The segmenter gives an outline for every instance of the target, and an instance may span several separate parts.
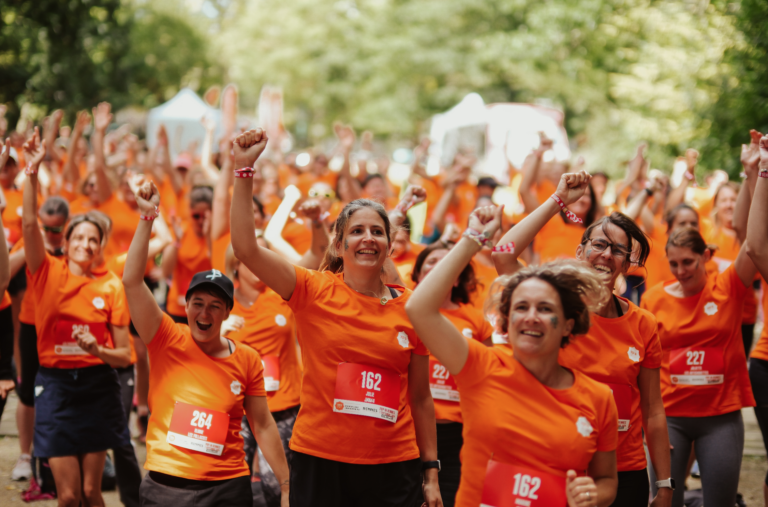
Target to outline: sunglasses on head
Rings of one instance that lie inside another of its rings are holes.
[[[310,189],[308,193],[308,196],[313,198],[317,198],[322,197],[333,199],[335,197],[335,193],[331,191],[325,192],[320,192],[316,190],[312,189]]]
[[[65,228],[64,226],[47,226],[43,225],[42,228],[45,232],[51,233],[58,234],[63,232]]]

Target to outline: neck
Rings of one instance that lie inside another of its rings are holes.
[[[595,313],[600,316],[606,318],[617,318],[618,314],[613,300],[614,296],[612,290],[606,299]],[[609,289],[615,285],[615,279],[608,282],[607,286]]]
[[[250,306],[255,303],[259,296],[261,295],[262,291],[260,288],[246,284],[240,282],[239,286],[235,290],[235,297],[239,302],[245,306]]]
[[[194,341],[205,354],[211,357],[227,357],[229,354],[229,346],[226,338],[221,337],[217,337],[211,340],[205,341],[199,341],[193,337]]]
[[[689,290],[685,290],[681,284],[680,289],[684,297],[688,297],[696,295],[703,291],[706,285],[706,276],[703,276],[701,282],[694,287]]]
[[[366,270],[362,272],[349,270],[345,269],[343,273],[344,282],[352,289],[362,294],[374,297],[382,297],[384,290],[384,286],[380,276],[380,270]]]
[[[573,378],[572,374],[559,365],[558,360],[559,348],[554,355],[542,356],[532,356],[521,353],[515,347],[514,352],[515,359],[527,369],[539,382],[548,387],[556,389],[565,389],[572,386],[573,382]]]
[[[74,275],[79,276],[88,277],[92,277],[92,273],[91,270],[92,264],[84,265],[79,264],[74,261],[70,259],[68,262],[68,266],[70,270]]]

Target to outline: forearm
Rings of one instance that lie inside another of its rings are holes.
[[[263,427],[257,427],[253,424],[254,435],[259,448],[272,469],[283,492],[287,493],[289,484],[290,474],[284,450],[278,430],[274,419],[270,416]]]
[[[646,204],[649,198],[649,194],[644,190],[637,193],[630,201],[624,211],[625,215],[633,220],[637,220],[641,213],[643,208]]]
[[[759,178],[756,175],[748,173],[746,178],[742,185],[737,198],[732,221],[732,226],[736,233],[740,243],[743,243],[746,239],[748,220],[754,188]]]
[[[219,239],[229,231],[229,211],[231,206],[229,190],[233,183],[234,175],[232,170],[222,170],[214,188],[211,223],[211,236],[213,240]]]
[[[510,229],[500,240],[499,244],[503,245],[512,242],[516,245],[514,253],[493,253],[492,257],[499,275],[504,275],[508,274],[517,268],[517,259],[524,250],[530,245],[534,238],[541,230],[553,217],[559,213],[560,209],[559,205],[552,199],[548,199],[515,226]]]
[[[171,278],[175,270],[176,265],[177,261],[178,251],[177,244],[171,243],[164,249],[163,254],[161,268],[162,275],[165,280]]]
[[[442,233],[445,226],[445,217],[450,204],[454,197],[456,186],[454,185],[450,185],[445,188],[432,214],[432,220],[434,228]]]
[[[432,461],[437,460],[437,450],[436,423],[434,407],[434,403],[431,396],[424,396],[417,399],[412,397],[411,400],[411,406],[416,434],[417,445],[419,449],[421,461]]]
[[[600,478],[595,480],[595,484],[597,488],[597,507],[608,507],[612,505],[615,498],[618,484],[618,480],[613,478]]]
[[[96,129],[91,139],[95,162],[95,172],[98,184],[99,201],[102,203],[106,202],[112,195],[111,183],[107,175],[107,167],[104,152],[104,133]]]
[[[520,197],[523,202],[526,212],[530,213],[540,205],[535,195],[533,187],[537,179],[541,158],[534,153],[530,153],[526,158],[523,163],[522,169],[523,177],[520,184],[519,193]]]
[[[666,211],[668,211],[680,204],[684,201],[686,191],[690,182],[685,176],[684,176],[682,181],[680,185],[674,189],[670,193],[667,199],[666,207]]]
[[[659,480],[663,480],[671,477],[671,464],[670,447],[667,422],[665,414],[662,405],[661,411],[648,417],[643,423],[651,462]]]
[[[113,349],[99,345],[96,357],[97,357],[109,365],[115,368],[125,368],[131,364],[131,355],[129,346]]]
[[[6,291],[11,278],[10,269],[9,248],[8,250],[5,234],[4,227],[0,227],[0,294]]]
[[[750,214],[758,219],[748,220],[746,241],[748,254],[764,278],[768,278],[768,229],[764,217],[768,216],[768,178],[758,177],[750,209]]]
[[[414,313],[421,315],[438,314],[442,303],[454,284],[456,279],[472,258],[480,249],[479,245],[471,239],[464,237],[456,245],[430,272],[427,276],[417,287],[407,303]]]
[[[29,174],[25,180],[24,185],[22,221],[22,231],[25,244],[25,261],[30,272],[34,273],[42,263],[45,256],[45,248],[43,238],[37,220],[37,174]]]
[[[144,220],[140,220],[129,248],[122,279],[126,290],[133,287],[144,284],[144,274],[148,259],[148,248],[152,230],[152,221]]]
[[[264,232],[264,237],[276,251],[283,255],[290,263],[298,263],[301,259],[301,255],[282,237],[282,233],[294,206],[300,197],[299,193],[290,192],[286,195],[270,220]],[[235,228],[235,216],[232,217],[233,241],[234,248]],[[235,193],[237,193],[238,182],[236,180],[235,185]],[[252,219],[250,223],[250,229],[254,228]],[[251,179],[246,179],[248,184],[250,184]],[[233,209],[236,207],[236,203],[233,202]],[[233,194],[233,201],[236,199],[236,198]],[[239,205],[237,209],[242,209]]]

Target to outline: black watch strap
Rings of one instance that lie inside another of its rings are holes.
[[[441,469],[441,464],[439,460],[434,460],[436,461],[428,461],[422,462],[422,471],[424,471],[428,469],[437,469],[439,473]]]

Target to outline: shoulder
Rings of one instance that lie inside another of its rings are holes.
[[[183,340],[187,337],[191,337],[191,333],[188,326],[175,323],[169,315],[163,313],[160,325],[154,336],[147,346],[149,350],[157,352],[161,351],[168,352],[168,347],[181,340]]]
[[[589,377],[585,374],[577,370],[572,369],[575,379],[575,383],[578,383],[580,390],[598,406],[608,403],[613,399],[613,396],[610,387]]]
[[[639,323],[637,324],[642,327],[651,327],[655,328],[657,324],[657,320],[654,314],[650,311],[646,309],[640,307],[636,305],[632,302],[627,300],[629,307],[628,314],[630,314],[635,321]]]
[[[647,290],[643,295],[641,306],[640,310],[645,310],[653,307],[662,299],[667,295],[664,289],[664,282],[659,282],[659,283]]]

